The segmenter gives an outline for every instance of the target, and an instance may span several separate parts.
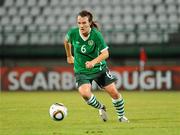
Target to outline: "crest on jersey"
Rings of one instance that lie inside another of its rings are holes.
[[[88,43],[88,45],[92,46],[94,43],[94,41],[93,40],[89,40]]]

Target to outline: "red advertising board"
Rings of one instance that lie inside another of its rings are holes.
[[[22,90],[28,91],[45,90],[71,90],[76,89],[75,80],[73,71],[72,67],[54,67],[50,68],[44,67],[39,67],[0,67],[0,89],[3,90],[15,91]],[[131,66],[129,67],[127,66],[123,67],[111,67],[110,69],[112,74],[118,79],[116,83],[116,85],[118,89],[129,90],[137,90],[141,89],[146,90],[180,90],[180,66],[156,66],[146,67],[144,71],[140,72],[138,68],[139,67]],[[93,89],[97,89],[98,87],[94,82],[93,85]]]

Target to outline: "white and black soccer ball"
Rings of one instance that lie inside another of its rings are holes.
[[[51,105],[49,109],[49,113],[51,118],[56,121],[62,121],[67,115],[67,107],[63,105],[65,104],[60,103],[55,103]]]

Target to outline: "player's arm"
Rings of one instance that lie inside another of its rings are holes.
[[[71,47],[72,46],[65,38],[64,42],[65,52],[66,50],[67,61],[69,64],[73,64],[74,62],[74,57],[72,56]]]
[[[97,64],[106,59],[109,57],[109,52],[107,48],[103,49],[105,50],[102,50],[100,55],[91,61],[87,61],[86,64],[86,68],[93,68],[95,64]]]

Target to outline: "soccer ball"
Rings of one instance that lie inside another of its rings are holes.
[[[49,109],[49,113],[51,118],[56,121],[60,121],[64,119],[67,115],[67,107],[66,107],[61,103],[55,103],[51,105]]]

